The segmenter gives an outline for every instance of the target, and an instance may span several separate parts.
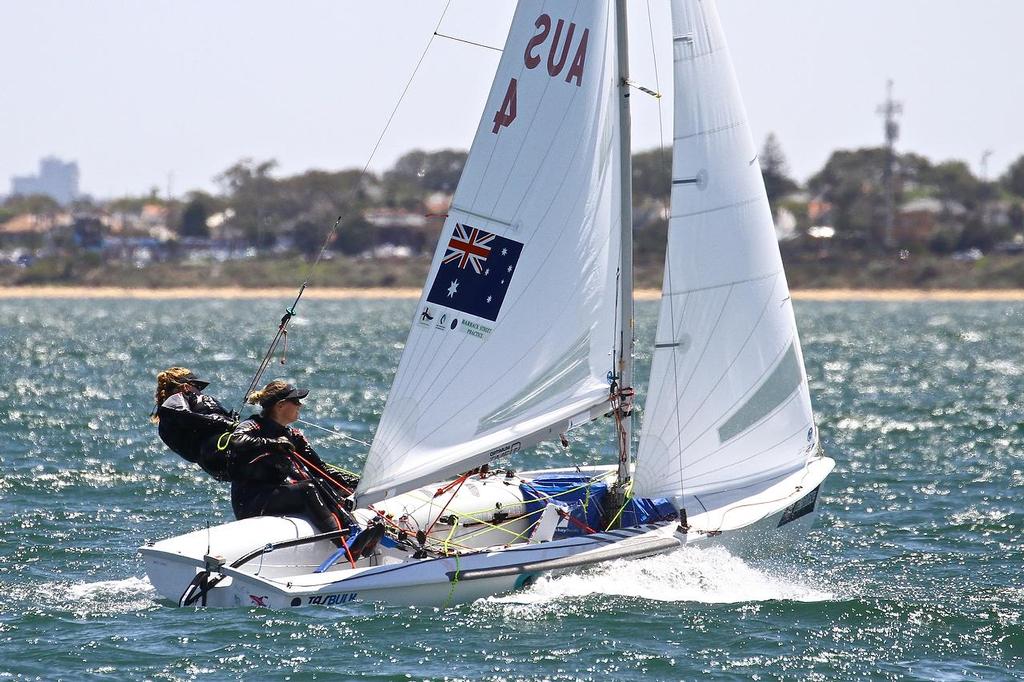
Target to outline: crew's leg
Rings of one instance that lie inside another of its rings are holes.
[[[278,486],[271,492],[263,509],[263,514],[302,514],[308,516],[320,532],[327,532],[341,530],[340,522],[319,496],[313,483],[308,480],[296,483]]]

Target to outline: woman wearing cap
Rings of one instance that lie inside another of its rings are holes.
[[[227,480],[227,469],[225,460],[215,447],[216,438],[233,429],[238,421],[214,398],[201,392],[209,385],[186,367],[171,367],[157,374],[156,405],[152,418],[158,425],[159,436],[170,449],[188,461],[199,464],[203,469],[219,480]]]
[[[249,396],[248,403],[261,405],[262,412],[240,423],[230,440],[232,493],[232,505],[236,518],[241,519],[262,515],[299,514],[308,516],[320,532],[341,530],[341,520],[325,502],[309,474],[327,471],[327,466],[313,450],[301,432],[288,426],[298,419],[302,401],[309,393],[281,380],[275,380]]]

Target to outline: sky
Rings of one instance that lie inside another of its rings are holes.
[[[10,176],[33,174],[44,155],[78,161],[82,191],[99,198],[159,192],[179,196],[192,189],[216,191],[215,177],[240,159],[277,160],[281,174],[363,167],[425,48],[422,65],[369,167],[380,172],[409,149],[469,148],[499,58],[498,52],[431,36],[442,16],[440,32],[500,48],[515,9],[513,0],[303,0],[288,3],[265,0],[0,0],[0,195],[10,191]],[[888,78],[902,107],[900,150],[921,153],[935,161],[960,158],[980,174],[982,153],[992,150],[987,175],[996,177],[1024,152],[1023,0],[717,0],[755,139],[759,146],[769,132],[776,134],[794,177],[802,181],[821,168],[833,150],[881,145],[883,121],[875,111],[885,98]],[[629,0],[631,77],[664,93],[662,115],[669,126],[672,83],[668,0]],[[637,95],[633,99],[633,150],[650,149],[671,138],[671,129],[659,130],[659,100]]]

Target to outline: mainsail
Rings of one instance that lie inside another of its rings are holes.
[[[616,98],[615,19],[606,2],[552,3],[535,0],[519,2],[483,115],[450,208],[396,376],[356,494],[361,503],[370,503],[466,470],[553,436],[607,408],[611,351],[616,341],[616,268],[619,257],[619,122]]]
[[[713,0],[672,0],[675,99],[672,204],[661,307],[645,413],[634,478],[634,493],[642,497],[671,497],[681,504],[693,495],[701,505],[714,495],[734,496],[798,470],[816,446],[816,436],[797,329],[758,160]]]

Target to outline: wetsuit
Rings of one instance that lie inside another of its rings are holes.
[[[338,516],[327,504],[314,483],[297,465],[292,452],[298,453],[308,462],[322,471],[327,471],[327,466],[313,450],[301,433],[257,414],[241,423],[231,436],[230,447],[232,508],[237,519],[266,515],[298,514],[307,516],[320,532],[339,530],[341,522]]]
[[[173,451],[188,461],[199,464],[204,470],[218,480],[228,480],[227,465],[223,453],[216,448],[217,438],[235,427],[237,421],[214,397],[199,393],[182,391],[171,396],[158,408],[159,423],[158,432],[163,442]]]

